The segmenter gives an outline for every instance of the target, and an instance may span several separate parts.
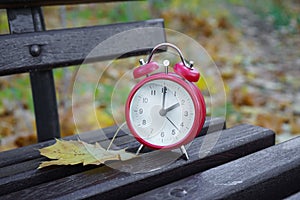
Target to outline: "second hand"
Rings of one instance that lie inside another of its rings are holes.
[[[178,127],[166,116],[167,120],[179,131]]]

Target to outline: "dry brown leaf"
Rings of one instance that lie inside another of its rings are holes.
[[[299,134],[300,132],[300,116],[296,116],[296,115],[292,117],[291,122],[291,133],[295,134]]]
[[[237,87],[232,90],[232,101],[235,106],[261,106],[265,104],[266,103],[266,99],[264,95],[258,90],[254,88],[246,86],[239,86],[241,87]]]
[[[282,126],[285,120],[284,119],[282,116],[272,113],[260,113],[262,114],[258,114],[256,118],[256,125],[271,129],[272,130],[276,133],[282,133]]]
[[[109,160],[119,160],[123,161],[131,159],[137,156],[131,153],[126,152],[125,149],[115,151],[113,150],[106,150],[97,143],[93,145],[94,144],[89,144],[79,140],[77,141],[66,141],[57,139],[55,144],[41,149],[39,150],[41,155],[54,160],[42,162],[38,168],[42,168],[53,165],[74,165],[82,163],[84,165],[92,164],[97,165],[101,164]]]
[[[14,144],[18,147],[21,147],[34,144],[37,143],[37,138],[36,134],[32,134],[25,136],[21,136],[17,137],[15,141],[14,140]]]

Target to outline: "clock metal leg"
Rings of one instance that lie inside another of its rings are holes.
[[[145,145],[141,144],[138,149],[136,153],[136,155],[138,155],[144,146]]]
[[[188,161],[189,159],[189,157],[187,152],[183,144],[180,148],[180,149],[182,153],[182,155],[183,153]]]

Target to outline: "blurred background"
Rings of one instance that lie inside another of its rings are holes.
[[[255,0],[251,1],[243,0],[213,0],[209,1],[195,0],[186,1],[182,0],[151,0],[147,1],[91,4],[76,6],[57,6],[45,7],[43,11],[45,16],[47,30],[86,26],[160,18],[165,19],[165,27],[185,34],[194,39],[205,48],[216,64],[221,73],[224,82],[227,97],[226,114],[226,119],[228,127],[243,123],[248,123],[269,128],[277,132],[277,142],[281,142],[300,134],[300,9],[300,1],[296,0]],[[0,77],[0,151],[6,150],[31,144],[36,142],[35,126],[29,76],[25,74]],[[54,69],[62,136],[67,136],[76,133],[72,112],[72,90],[78,67]],[[96,94],[97,108],[97,115],[101,116],[100,127],[112,126],[115,122],[109,112],[110,99],[113,88],[111,82],[119,77],[127,68],[106,71],[99,90]],[[5,10],[0,10],[0,34],[8,34],[9,32]],[[99,127],[98,122],[92,119],[88,119],[83,123],[78,125],[84,130],[93,130]],[[82,90],[89,90],[95,82],[86,78]],[[199,87],[205,94],[206,87],[199,83]],[[133,60],[121,59],[120,63],[129,63]],[[81,105],[74,105],[80,107],[84,107],[84,100]],[[211,82],[207,79],[207,84],[215,84]],[[93,73],[92,69],[86,73]]]

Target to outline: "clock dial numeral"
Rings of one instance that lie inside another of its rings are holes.
[[[148,98],[143,98],[143,103],[148,103]]]
[[[143,114],[143,109],[141,107],[138,111],[139,114]]]
[[[164,137],[165,135],[165,133],[163,132],[161,132],[161,137]]]
[[[184,123],[182,121],[180,124],[181,127],[184,127]]]
[[[184,111],[184,115],[186,118],[189,114],[188,111]]]
[[[185,100],[183,100],[185,99],[181,100],[181,105],[185,105]]]
[[[147,124],[147,121],[146,120],[142,120],[142,124],[145,125]]]
[[[171,134],[174,135],[176,134],[175,129],[172,129],[172,130]]]
[[[157,95],[156,94],[156,90],[151,90],[150,94],[153,96]]]

